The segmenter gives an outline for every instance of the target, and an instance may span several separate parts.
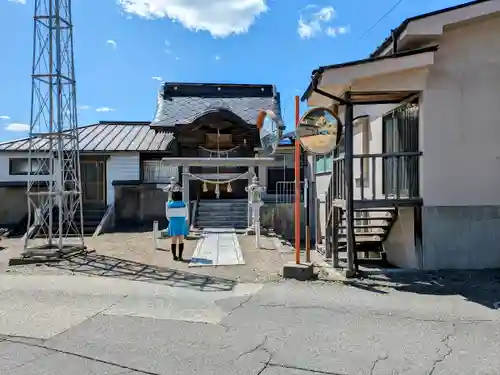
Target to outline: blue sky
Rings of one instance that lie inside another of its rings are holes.
[[[288,127],[293,126],[293,96],[302,94],[309,82],[311,71],[317,67],[365,57],[405,18],[465,2],[453,0],[404,0],[367,35],[363,36],[386,12],[396,4],[396,0],[198,0],[73,0],[73,14],[77,92],[80,126],[103,120],[148,121],[153,117],[156,104],[156,93],[162,81],[253,83],[271,83],[276,85],[282,96],[282,105]],[[31,72],[34,0],[0,0],[0,45],[3,52],[0,61],[0,141],[25,137],[30,112]]]

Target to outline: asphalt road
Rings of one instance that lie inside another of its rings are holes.
[[[279,375],[336,374],[479,375],[500,373],[500,311],[480,301],[459,294],[406,292],[374,285],[345,286],[340,284],[281,282],[277,283],[228,285],[217,281],[203,285],[180,284],[175,286],[97,277],[50,275],[16,275],[2,274],[0,278],[0,373],[11,375],[139,375],[150,374]]]

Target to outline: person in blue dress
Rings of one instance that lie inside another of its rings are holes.
[[[182,192],[172,192],[172,199],[166,203],[166,215],[168,220],[167,235],[172,238],[171,250],[174,261],[183,260],[184,242],[184,237],[188,235],[189,231],[189,227],[187,219],[188,215],[188,208],[182,197]],[[178,248],[178,254],[176,253]]]

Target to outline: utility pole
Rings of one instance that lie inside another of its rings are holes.
[[[28,230],[25,236],[23,257],[44,256],[59,256],[64,253],[85,248],[83,230],[82,191],[80,177],[80,163],[73,46],[73,31],[71,7],[71,0],[35,0],[34,20],[31,111],[29,143],[27,197],[28,209]]]

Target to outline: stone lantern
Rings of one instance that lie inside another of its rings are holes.
[[[260,248],[260,209],[264,203],[262,200],[262,194],[265,190],[265,187],[261,186],[257,176],[254,176],[250,185],[248,185],[245,189],[249,194],[249,198],[248,205],[251,210],[252,214],[252,221],[250,226],[246,229],[246,234],[250,234],[255,233],[256,248]]]
[[[172,198],[172,193],[174,192],[178,192],[182,191],[182,187],[178,184],[177,185],[176,178],[174,177],[170,177],[169,182],[162,190],[168,193],[168,200],[170,201]]]

